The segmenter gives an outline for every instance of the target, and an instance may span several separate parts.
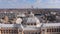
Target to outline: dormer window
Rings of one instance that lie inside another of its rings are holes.
[[[31,25],[29,23],[26,25]]]
[[[33,25],[33,23],[30,24]]]
[[[36,25],[36,23],[33,24]]]

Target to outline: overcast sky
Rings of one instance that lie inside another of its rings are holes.
[[[31,8],[33,6],[35,8],[60,8],[60,0],[0,0],[0,8]]]

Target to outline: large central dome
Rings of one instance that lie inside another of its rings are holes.
[[[26,24],[27,23],[40,23],[39,19],[36,17],[28,17],[27,20]]]

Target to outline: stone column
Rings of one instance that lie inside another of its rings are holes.
[[[23,34],[23,31],[18,29],[18,34]]]
[[[22,34],[25,34],[23,32],[22,30]]]
[[[1,26],[0,28],[0,34],[1,34]]]
[[[47,29],[45,29],[45,34],[47,34]]]
[[[1,34],[1,30],[0,29],[0,34]]]

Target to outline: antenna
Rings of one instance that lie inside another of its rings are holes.
[[[33,8],[35,7],[31,6],[32,9],[35,9]]]

